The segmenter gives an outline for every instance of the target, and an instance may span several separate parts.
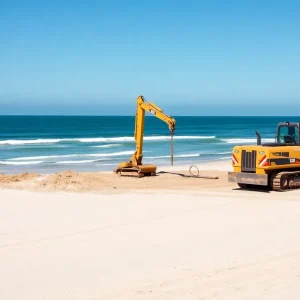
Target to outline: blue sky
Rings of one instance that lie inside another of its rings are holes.
[[[171,114],[200,115],[279,114],[292,115],[300,111],[300,1],[294,1],[135,1],[51,1],[11,1],[1,0],[0,8],[0,114],[134,114],[136,97],[141,94],[159,105]]]

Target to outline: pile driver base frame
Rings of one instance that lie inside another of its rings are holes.
[[[136,177],[141,178],[147,176],[156,176],[156,171],[157,167],[154,165],[139,165],[141,166],[131,167],[120,167],[114,170],[115,173],[120,175],[123,176]]]

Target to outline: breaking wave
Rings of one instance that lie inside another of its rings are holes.
[[[36,144],[42,144],[57,143],[61,141],[61,139],[38,139],[34,140],[8,140],[0,141],[0,145],[19,145]]]
[[[113,147],[122,146],[121,144],[107,144],[106,145],[102,145],[92,146],[89,147],[93,148],[109,148]]]
[[[180,155],[174,155],[174,158],[181,158],[196,157],[200,156],[200,154],[182,154]],[[169,155],[166,155],[162,156],[158,156],[148,157],[144,157],[147,159],[151,159],[164,158],[168,158],[171,156]]]
[[[30,165],[41,164],[44,162],[42,161],[35,161],[21,162],[5,161],[0,161],[0,165]]]
[[[256,139],[248,138],[233,138],[229,139],[222,139],[220,140],[229,144],[241,144],[252,143],[256,143],[257,140]],[[266,138],[268,139],[262,139],[262,142],[274,142],[274,139],[270,138]]]
[[[0,145],[20,145],[41,144],[51,144],[63,142],[77,142],[86,143],[109,142],[134,142],[134,137],[120,137],[106,138],[100,137],[98,138],[75,138],[53,139],[46,139],[24,140],[6,140],[0,141]],[[187,140],[208,139],[213,139],[217,136],[174,136],[174,140]],[[143,138],[146,141],[153,141],[170,140],[171,136],[147,136]]]
[[[59,155],[41,156],[21,157],[9,159],[9,161],[21,161],[40,160],[44,160],[56,158],[62,158],[81,157],[112,157],[116,156],[129,155],[134,153],[134,151],[122,151],[118,152],[110,153],[88,154],[79,154]]]
[[[54,163],[57,164],[79,164],[94,163],[102,161],[100,160],[82,160],[74,161],[70,160],[72,161],[58,161]],[[110,166],[115,164],[101,163],[102,166]]]

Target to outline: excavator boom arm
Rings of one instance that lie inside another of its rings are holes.
[[[172,139],[175,128],[176,122],[174,118],[164,113],[164,111],[153,103],[145,101],[144,96],[139,96],[137,99],[136,122],[135,120],[135,130],[136,150],[131,159],[132,163],[136,165],[140,165],[142,161],[143,145],[144,126],[145,120],[145,112],[148,112],[168,124]]]

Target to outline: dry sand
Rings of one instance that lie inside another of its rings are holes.
[[[226,169],[230,168],[230,162],[220,162],[217,166],[210,163],[196,166],[199,170],[199,175],[205,178],[190,178],[191,174],[189,171],[190,166],[172,167],[167,167],[157,170],[157,176],[144,178],[122,177],[112,172],[76,172],[69,170],[55,174],[43,175],[27,173],[15,175],[0,175],[0,188],[29,190],[32,191],[47,191],[92,192],[115,193],[126,193],[139,190],[156,190],[161,189],[170,190],[194,190],[212,188],[214,189],[229,186]],[[193,174],[198,175],[197,169],[193,167],[191,170]],[[212,166],[219,167],[220,170],[213,170]]]
[[[70,172],[45,176],[22,175],[11,180],[0,180],[0,279],[1,299],[9,300],[62,299],[121,299],[239,299],[298,299],[300,294],[300,190],[284,193],[268,192],[264,190],[243,191],[228,183],[225,171],[230,165],[223,163],[222,172],[207,170],[221,167],[213,164],[203,166],[201,173],[207,175],[218,174],[220,178],[215,180],[183,177],[172,174],[164,174],[151,178],[126,178],[107,173],[103,174],[79,174]],[[166,171],[179,172],[174,168]]]

